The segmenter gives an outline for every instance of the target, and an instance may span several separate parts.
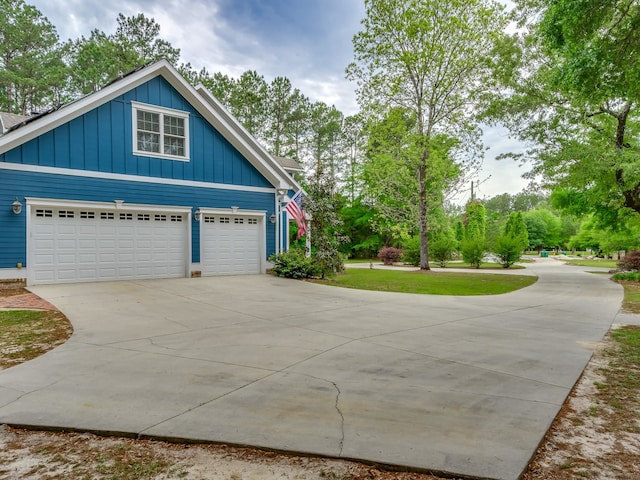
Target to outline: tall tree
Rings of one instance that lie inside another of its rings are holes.
[[[177,66],[180,55],[180,50],[171,46],[169,42],[159,37],[160,31],[160,26],[153,18],[149,18],[141,13],[135,16],[127,17],[119,13],[117,19],[118,26],[112,40],[120,47],[119,58],[119,66],[122,74],[142,65],[164,59]]]
[[[0,0],[0,74],[0,110],[26,115],[33,111],[52,106],[56,103],[55,86],[65,83],[66,72],[62,62],[62,53],[58,43],[58,36],[55,28],[37,8],[20,0]]]
[[[266,120],[266,110],[267,84],[263,76],[259,75],[256,71],[245,71],[235,83],[229,99],[231,113],[238,119],[251,134],[260,139],[264,132]]]
[[[336,188],[339,180],[338,173],[341,167],[343,157],[340,145],[343,118],[343,114],[333,106],[329,107],[327,104],[318,101],[311,104],[308,140],[310,156],[309,166],[313,182],[319,183],[325,175],[331,178],[331,188]]]
[[[68,53],[70,66],[70,80],[72,90],[81,95],[87,94],[97,91],[121,72],[117,60],[119,51],[116,43],[102,31],[94,29],[91,33],[89,38],[82,37],[76,40],[69,40],[65,47]]]
[[[360,104],[366,108],[401,106],[409,110],[415,117],[416,145],[414,165],[419,192],[420,269],[429,269],[428,235],[429,207],[427,196],[427,186],[434,183],[432,159],[433,138],[436,134],[455,132],[462,141],[460,145],[474,145],[478,135],[473,118],[474,106],[491,86],[492,57],[495,44],[507,23],[504,7],[492,0],[365,0],[366,15],[362,22],[364,29],[353,38],[355,60],[347,69],[348,77],[358,81],[357,93]],[[447,185],[440,185],[443,191]]]
[[[612,225],[624,223],[624,216],[631,212],[640,213],[640,165],[638,161],[640,148],[636,133],[640,120],[638,109],[640,94],[640,4],[635,0],[519,0],[518,7],[523,33],[515,36],[503,50],[505,97],[495,104],[491,114],[509,127],[512,133],[521,139],[537,145],[523,156],[534,164],[532,174],[539,174],[547,185],[557,191],[562,190],[566,205],[579,206],[583,213],[594,212],[600,220]]]
[[[267,126],[266,124],[265,138],[270,148],[271,153],[277,156],[283,156],[286,139],[285,134],[286,124],[291,113],[292,87],[290,80],[285,77],[277,77],[267,86],[266,108]]]

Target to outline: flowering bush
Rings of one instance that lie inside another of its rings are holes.
[[[625,257],[619,260],[618,265],[619,269],[625,271],[640,271],[640,250],[630,250],[625,256]]]
[[[378,254],[378,258],[386,265],[391,265],[394,263],[399,261],[403,253],[402,249],[397,248],[393,247],[383,247]]]

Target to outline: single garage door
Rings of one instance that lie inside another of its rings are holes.
[[[248,216],[238,216],[223,214],[206,214],[202,216],[201,233],[202,252],[201,265],[203,275],[220,275],[257,274],[261,272],[261,218]]]
[[[146,210],[142,211],[92,208],[44,207],[32,206],[29,233],[29,283],[35,284],[154,278],[182,277],[186,276],[187,246],[188,238],[186,213]]]

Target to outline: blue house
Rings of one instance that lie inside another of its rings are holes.
[[[28,284],[265,273],[269,255],[287,248],[286,217],[281,207],[287,193],[300,188],[277,160],[267,153],[203,86],[192,87],[168,62],[162,61],[140,69],[112,83],[101,90],[48,113],[26,118],[4,114],[0,134],[0,278],[24,278]]]

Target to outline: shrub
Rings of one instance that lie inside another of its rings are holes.
[[[619,268],[624,271],[640,271],[640,250],[630,250],[625,256],[625,257],[619,260],[618,265]]]
[[[420,240],[419,236],[414,236],[408,240],[403,243],[402,248],[402,261],[411,265],[416,266],[420,266]]]
[[[393,247],[383,247],[378,254],[378,258],[386,265],[391,265],[395,262],[398,262],[401,258],[403,252],[402,249],[397,248]]]
[[[522,249],[522,242],[519,238],[506,235],[497,238],[494,248],[494,252],[500,260],[500,262],[504,268],[508,268],[515,263],[520,260]]]
[[[320,276],[321,272],[320,267],[314,258],[306,256],[305,251],[301,249],[291,249],[290,251],[273,255],[268,259],[274,264],[272,271],[277,275],[281,277],[292,278],[311,278]]]
[[[620,281],[631,281],[640,282],[640,272],[627,272],[625,273],[618,273],[614,274],[612,278],[615,280]]]
[[[429,248],[430,254],[433,258],[433,259],[439,263],[440,267],[446,267],[446,265],[452,258],[453,253],[455,249],[455,241],[451,238],[446,237],[442,237],[432,241]]]
[[[461,242],[461,250],[462,256],[464,261],[468,263],[475,268],[479,269],[486,251],[485,243],[484,240],[476,239],[468,239]]]

